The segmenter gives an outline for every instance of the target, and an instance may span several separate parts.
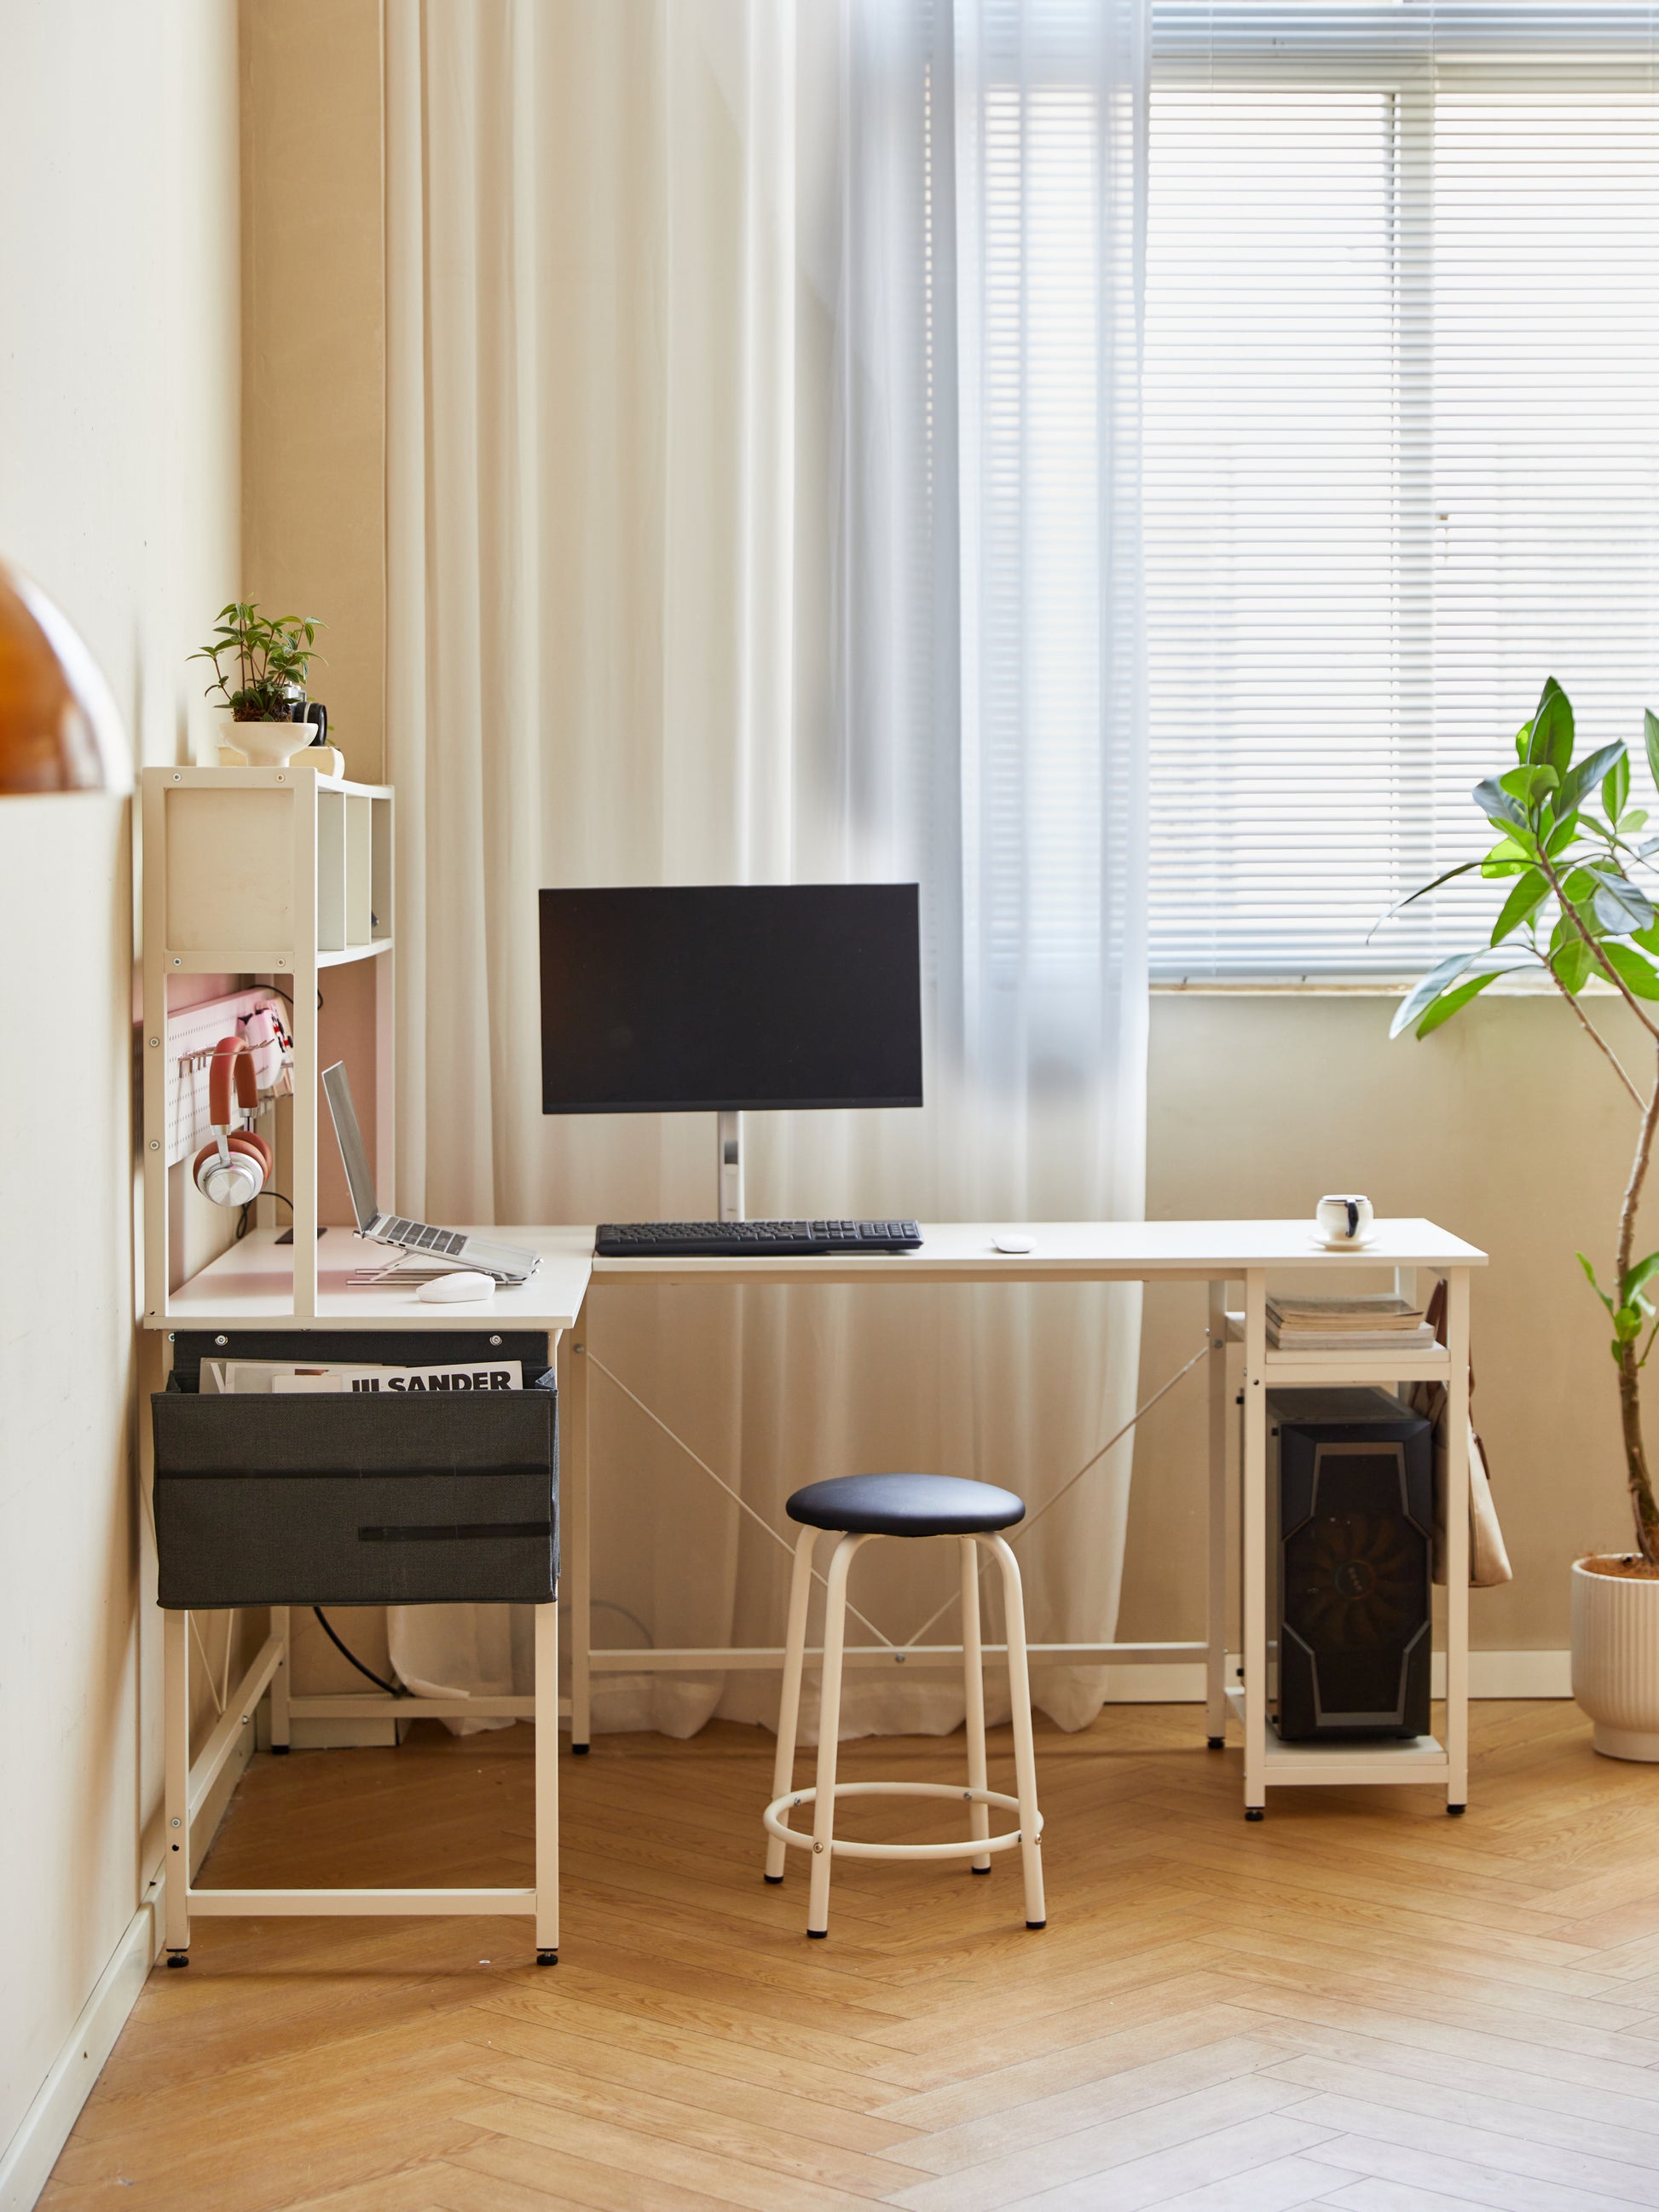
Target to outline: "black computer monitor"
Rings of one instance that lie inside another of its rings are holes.
[[[544,1114],[896,1107],[922,1105],[918,887],[889,884],[543,890],[539,895],[543,1105]]]

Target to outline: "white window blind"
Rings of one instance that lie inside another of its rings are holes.
[[[1150,932],[1154,973],[1167,978],[1399,975],[1472,938],[1490,887],[1455,885],[1370,937],[1377,916],[1425,880],[1482,848],[1469,787],[1513,761],[1509,742],[1552,672],[1570,692],[1585,740],[1630,739],[1639,763],[1643,707],[1659,699],[1659,7],[1422,0],[1377,5],[1154,0],[1146,407],[1152,832]]]

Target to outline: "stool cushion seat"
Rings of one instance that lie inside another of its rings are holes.
[[[1012,1492],[991,1485],[957,1477],[913,1473],[876,1473],[831,1479],[807,1486],[790,1497],[786,1509],[792,1520],[805,1526],[848,1534],[903,1537],[961,1536],[1001,1530],[1024,1519],[1024,1502]]]

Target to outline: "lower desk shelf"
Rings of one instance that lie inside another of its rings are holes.
[[[1450,1775],[1449,1759],[1444,1747],[1432,1735],[1355,1742],[1285,1743],[1268,1724],[1265,1745],[1265,1775],[1269,1786],[1380,1783],[1395,1784],[1444,1782]],[[1245,1723],[1244,1692],[1241,1687],[1230,1687],[1225,1692],[1228,1707],[1241,1726]]]

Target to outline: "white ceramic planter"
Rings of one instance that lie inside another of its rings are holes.
[[[251,766],[282,766],[297,752],[310,744],[315,732],[309,722],[274,721],[234,721],[229,724],[224,741],[245,754]]]
[[[1572,1569],[1571,1663],[1573,1696],[1594,1723],[1594,1748],[1606,1756],[1659,1763],[1659,1580],[1634,1580],[1591,1572],[1581,1560]]]

